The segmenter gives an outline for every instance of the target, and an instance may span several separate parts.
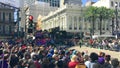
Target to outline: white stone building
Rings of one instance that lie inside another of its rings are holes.
[[[68,32],[82,32],[86,33],[86,32],[90,33],[91,23],[93,23],[87,20],[84,20],[84,16],[82,14],[82,8],[79,2],[79,4],[77,3],[78,4],[73,3],[69,4],[69,1],[68,4],[63,5],[65,4],[62,4],[63,3],[64,3],[64,0],[60,1],[62,2],[61,5],[63,6],[61,7],[57,10],[54,12],[49,13],[49,15],[45,16],[42,20],[42,29],[44,30],[48,30],[56,27],[60,27],[60,30],[64,30]],[[99,1],[93,4],[92,6],[96,6],[99,7],[103,6],[109,8],[115,8],[114,5],[117,1],[118,5],[118,10],[120,7],[120,0],[99,0]],[[107,35],[111,35],[112,33],[112,26],[111,28],[112,20],[110,19],[108,20],[104,20],[102,26],[102,33]],[[100,34],[100,30],[99,26],[100,24],[99,20],[100,19],[96,20],[95,29],[94,28],[95,34],[95,35],[99,35]]]
[[[47,30],[57,27],[61,28],[59,29],[61,30],[69,32],[82,32],[80,31],[84,32],[82,31],[88,31],[90,27],[90,23],[84,21],[83,17],[82,16],[82,12],[81,14],[82,10],[82,7],[78,5],[72,4],[74,5],[68,5],[66,4],[65,6],[60,8],[54,12],[49,13],[49,15],[48,15],[43,18],[42,19],[42,28],[43,30]]]
[[[10,5],[15,7],[19,7],[19,0],[0,0],[0,2]]]

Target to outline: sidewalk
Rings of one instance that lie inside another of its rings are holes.
[[[75,46],[68,48],[71,49],[75,49],[81,52],[87,50],[89,55],[91,52],[97,52],[95,53],[104,52],[106,54],[112,55],[110,56],[113,58],[118,58],[120,62],[120,52],[111,51],[107,50],[99,49],[87,47],[83,46],[81,49],[79,46]]]

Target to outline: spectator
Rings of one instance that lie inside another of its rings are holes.
[[[115,58],[111,60],[111,62],[112,68],[119,68],[118,65],[119,67],[119,62],[117,58]]]
[[[110,55],[106,55],[105,58],[104,68],[111,68],[110,59],[111,61],[111,56]]]
[[[79,64],[79,63],[77,59],[79,58],[75,55],[72,55],[71,61],[69,62],[68,67],[70,68],[74,68],[77,67],[75,66]]]
[[[98,55],[97,54],[93,52],[93,53],[90,54],[90,63],[86,64],[87,68],[96,68],[93,66],[96,66],[98,58]]]
[[[4,54],[3,60],[0,60],[0,68],[9,68],[8,60],[9,56],[8,54]]]

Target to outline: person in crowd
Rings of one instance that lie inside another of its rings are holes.
[[[50,63],[48,58],[43,58],[42,64],[42,68],[50,68],[49,65]],[[54,66],[52,67],[54,68]]]
[[[79,43],[80,49],[82,45],[82,38],[81,40],[80,38]]]
[[[13,68],[18,65],[19,59],[16,54],[12,54],[11,56],[10,63],[11,68]]]
[[[84,54],[83,56],[80,52],[77,51],[76,55],[78,56],[78,60],[79,64],[75,66],[77,67],[74,68],[86,68],[86,66],[84,62],[84,56],[83,58]]]
[[[10,67],[8,63],[9,61],[9,54],[4,54],[4,56],[2,60],[0,60],[0,68],[9,68]]]
[[[102,65],[103,65],[105,61],[104,56],[105,58],[105,53],[104,52],[100,52],[98,59],[98,63]]]
[[[78,56],[74,55],[73,54],[70,62],[69,61],[68,68],[75,68],[77,64],[78,65],[79,64],[78,60]]]
[[[117,58],[115,58],[111,60],[111,66],[112,64],[111,68],[120,68],[120,67],[117,66],[119,66],[119,62]]]
[[[98,64],[97,66],[98,60],[97,62],[98,58],[98,54],[97,54],[93,52],[93,53],[90,54],[90,63],[86,64],[87,68],[97,68]]]
[[[39,60],[39,55],[36,55],[36,54],[32,56],[33,62],[34,60],[35,68],[42,68],[40,62],[39,63],[40,58]]]
[[[110,55],[106,55],[105,58],[105,62],[103,66],[105,68],[111,68],[110,59],[111,61],[111,56]]]

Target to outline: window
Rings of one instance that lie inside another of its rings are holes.
[[[5,25],[5,34],[9,34],[9,25]]]
[[[79,18],[79,30],[83,29],[82,28],[82,21],[81,23],[82,20],[80,16]]]
[[[74,17],[74,28],[76,31],[77,27],[77,17]]]
[[[69,21],[70,19],[69,26],[70,31],[72,28],[72,18],[73,17],[69,16]]]
[[[5,22],[5,12],[3,12],[3,22]]]
[[[113,1],[111,1],[111,5],[113,8],[114,4]]]
[[[9,13],[9,22],[11,22],[11,13]]]

